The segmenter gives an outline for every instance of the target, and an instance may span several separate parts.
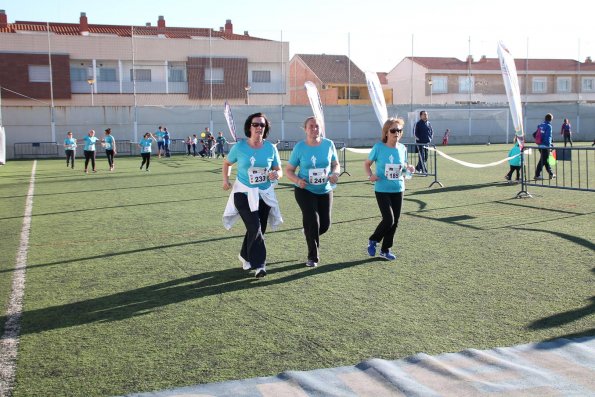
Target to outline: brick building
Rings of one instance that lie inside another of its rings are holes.
[[[0,10],[0,85],[6,89],[2,91],[3,105],[38,105],[31,98],[48,102],[52,95],[57,106],[87,106],[91,104],[106,106],[131,105],[201,105],[227,100],[231,103],[273,104],[282,103],[287,94],[285,72],[288,60],[288,43],[250,36],[247,31],[240,35],[234,32],[231,20],[218,30],[207,28],[167,27],[163,15],[158,18],[157,26],[127,26],[90,24],[85,13],[81,13],[79,23],[67,23],[19,21],[10,24],[4,10]]]

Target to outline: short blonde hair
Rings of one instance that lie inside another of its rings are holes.
[[[387,119],[382,128],[382,134],[381,139],[383,143],[387,143],[387,138],[389,131],[390,127],[394,124],[396,124],[400,125],[402,130],[404,128],[405,122],[403,118],[391,117]]]

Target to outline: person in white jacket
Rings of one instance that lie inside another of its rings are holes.
[[[278,180],[282,175],[280,158],[276,147],[266,140],[270,129],[270,124],[265,115],[261,113],[254,113],[247,118],[244,127],[245,134],[248,139],[240,141],[233,146],[223,164],[223,189],[228,190],[232,189],[229,177],[232,165],[237,163],[237,176],[223,216],[223,224],[228,230],[241,217],[246,227],[246,231],[239,256],[240,261],[244,270],[255,270],[255,277],[260,278],[266,276],[266,247],[264,237],[268,221],[274,230],[282,221],[272,182]]]

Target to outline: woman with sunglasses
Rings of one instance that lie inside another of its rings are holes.
[[[232,189],[223,217],[223,223],[228,231],[241,216],[246,228],[246,232],[238,258],[242,264],[244,270],[255,270],[255,277],[260,278],[266,276],[266,247],[264,237],[268,222],[274,230],[283,222],[272,183],[282,177],[280,157],[276,147],[266,140],[270,129],[270,124],[265,115],[261,113],[254,113],[247,118],[244,125],[244,131],[247,138],[236,143],[223,161],[223,190]],[[231,166],[237,162],[237,175],[233,187],[229,181]]]
[[[315,117],[308,117],[303,124],[306,135],[306,139],[301,141],[296,144],[291,154],[286,167],[286,175],[295,185],[294,195],[302,213],[303,229],[308,249],[307,267],[316,267],[319,262],[319,237],[330,228],[333,197],[333,187],[338,181],[340,169],[340,165],[334,143],[330,140],[322,137],[318,122]],[[299,166],[299,172],[295,172]]]
[[[364,162],[364,168],[369,180],[375,183],[374,189],[376,198],[382,217],[381,221],[374,232],[369,238],[368,251],[369,256],[376,256],[376,243],[382,242],[379,256],[387,260],[395,260],[396,256],[392,253],[391,249],[400,216],[405,188],[404,175],[415,172],[415,167],[407,164],[407,148],[399,142],[403,134],[404,120],[400,118],[390,118],[383,124],[381,142],[375,143],[368,157]],[[371,169],[371,165],[375,162],[375,173]]]

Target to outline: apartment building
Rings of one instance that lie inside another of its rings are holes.
[[[434,57],[406,57],[387,74],[387,85],[396,93],[392,103],[397,104],[419,103],[428,104],[501,104],[508,103],[498,58],[488,58],[483,56],[477,61],[470,57],[463,61],[456,58]],[[522,101],[528,103],[566,102],[571,103],[588,103],[595,102],[595,65],[589,56],[584,62],[568,59],[515,59]]]
[[[0,10],[0,84],[3,88],[2,97],[4,106],[43,106],[51,100],[58,106],[82,106],[205,105],[226,100],[233,104],[277,104],[287,100],[287,82],[284,76],[288,66],[288,43],[251,36],[246,31],[241,34],[235,33],[230,19],[218,30],[208,28],[168,27],[163,16],[159,16],[157,25],[131,26],[91,24],[85,13],[81,13],[79,23],[17,21],[9,24],[5,10]]]

